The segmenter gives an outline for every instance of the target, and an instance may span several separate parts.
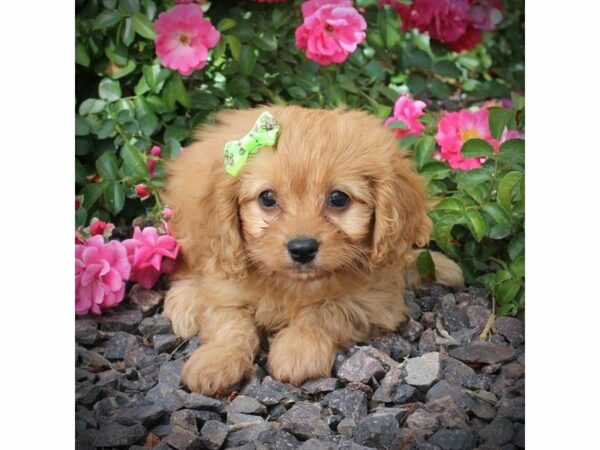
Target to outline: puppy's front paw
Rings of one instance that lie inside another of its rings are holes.
[[[243,378],[252,374],[253,369],[252,360],[240,353],[219,345],[212,345],[208,344],[201,347],[195,351],[185,365],[182,372],[182,381],[188,386],[191,391],[207,395],[213,395],[218,392],[223,392],[230,386],[238,382]]]
[[[288,328],[283,330],[277,335],[272,343],[268,360],[269,370],[275,379],[293,384],[297,386],[309,379],[330,376],[335,352],[335,346],[327,337],[317,336],[307,332]]]
[[[194,289],[184,282],[180,281],[173,284],[166,296],[163,315],[170,320],[175,334],[184,339],[198,334],[200,330],[199,317],[200,316],[198,304],[195,300],[197,293]]]

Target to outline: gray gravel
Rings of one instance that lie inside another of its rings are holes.
[[[357,450],[369,448],[394,450],[439,449],[524,449],[525,421],[524,375],[525,337],[523,319],[509,317],[496,319],[485,342],[478,340],[491,312],[491,304],[483,290],[473,287],[453,292],[436,285],[426,285],[417,292],[406,292],[406,299],[411,319],[395,333],[384,334],[356,345],[338,354],[330,377],[306,382],[298,388],[272,379],[266,369],[266,350],[258,357],[254,376],[236,386],[230,396],[215,398],[192,393],[181,383],[180,372],[185,361],[198,345],[197,337],[184,342],[174,336],[169,321],[159,315],[164,293],[135,287],[132,299],[100,317],[85,316],[76,320],[76,449],[153,449],[157,450],[232,449],[328,449]]]

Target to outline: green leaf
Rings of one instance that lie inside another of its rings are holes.
[[[513,261],[513,262],[510,266],[510,270],[518,277],[523,278],[525,275],[525,260],[524,256],[522,256]]]
[[[519,111],[525,108],[525,98],[519,94],[515,92],[511,92],[511,99],[513,106],[511,107],[517,111]]]
[[[466,224],[474,238],[478,243],[485,235],[486,229],[484,220],[479,212],[476,208],[467,208],[465,211],[465,220]]]
[[[180,154],[181,150],[181,146],[179,142],[176,140],[172,138],[169,138],[165,139],[165,144],[170,158],[173,159],[177,158]]]
[[[239,61],[240,59],[239,73],[243,76],[249,76],[253,71],[255,67],[257,58],[254,48],[248,45],[242,45],[240,56]]]
[[[83,206],[87,211],[95,204],[102,193],[102,186],[98,183],[90,183],[82,188],[81,193],[84,197]]]
[[[89,67],[90,63],[90,58],[88,53],[84,45],[79,42],[76,42],[75,60],[77,64],[81,65],[85,67]]]
[[[383,41],[384,46],[389,49],[393,47],[400,42],[401,37],[400,34],[400,26],[397,13],[388,6],[386,4],[384,7],[380,8],[377,19],[378,23],[379,32]]]
[[[438,204],[434,207],[436,211],[462,211],[464,207],[463,203],[458,199],[453,197],[449,197],[444,199]]]
[[[456,64],[450,61],[438,61],[433,65],[432,70],[440,75],[445,76],[443,77],[457,78],[461,76],[461,71],[457,68]]]
[[[511,210],[512,196],[512,192],[515,187],[519,184],[523,177],[523,173],[518,171],[511,171],[504,175],[500,181],[498,186],[497,195],[497,202],[507,210]]]
[[[436,276],[435,265],[433,260],[429,251],[426,250],[419,253],[416,262],[417,269],[422,278],[427,281],[434,281]]]
[[[451,171],[449,167],[445,163],[438,161],[430,161],[425,164],[422,168],[420,173],[428,179],[433,180],[440,180],[448,177]]]
[[[491,133],[494,139],[500,139],[500,138],[508,123],[511,117],[512,112],[508,109],[497,107],[488,108],[489,114],[489,118],[488,120]]]
[[[105,108],[106,102],[102,100],[90,98],[81,103],[79,110],[79,115],[84,116],[90,114],[96,114],[100,112]]]
[[[108,78],[104,78],[99,84],[99,98],[109,101],[115,101],[121,98],[121,89],[119,81],[112,80]]]
[[[84,136],[89,134],[90,132],[90,126],[87,121],[78,114],[76,114],[75,117],[75,132],[76,136]]]
[[[503,227],[508,229],[512,228],[512,225],[509,214],[499,205],[495,203],[486,203],[482,208],[495,222]]]
[[[84,185],[88,183],[86,178],[87,174],[86,170],[79,160],[76,157],[75,162],[75,177],[76,183],[80,185]]]
[[[111,182],[106,185],[103,192],[103,196],[105,203],[106,207],[110,213],[114,215],[118,214],[123,208],[125,201],[125,195],[123,185],[119,182]]]
[[[133,26],[136,32],[143,37],[150,40],[154,40],[157,36],[152,23],[147,16],[141,13],[137,13],[132,16],[133,22]]]
[[[129,174],[133,176],[144,177],[147,175],[146,165],[144,160],[140,152],[137,148],[127,142],[121,149],[120,155],[124,162],[125,167]]]
[[[521,287],[520,283],[514,280],[508,280],[500,285],[496,290],[496,299],[499,305],[506,305],[510,303],[514,300],[518,293]]]
[[[499,151],[498,158],[498,162],[503,164],[507,163],[513,166],[518,166],[523,167],[525,160],[525,143],[524,139],[518,138],[510,139],[501,144]]]
[[[93,29],[96,30],[102,30],[106,28],[110,27],[116,24],[122,17],[119,11],[115,10],[103,10],[96,18],[94,22]]]
[[[239,40],[236,36],[231,35],[225,36],[234,60],[239,61],[241,53],[241,48],[242,48],[241,44]]]
[[[121,12],[125,14],[132,14],[139,13],[140,9],[139,0],[119,0],[119,7],[118,7]]]
[[[109,151],[105,151],[96,161],[96,169],[99,174],[105,179],[110,180],[116,180],[119,178],[118,167],[118,162],[116,157],[114,153]]]
[[[156,115],[152,113],[148,113],[139,117],[139,121],[140,127],[144,135],[149,137],[153,135],[156,131],[159,125],[158,119]]]
[[[520,233],[513,237],[511,241],[508,246],[508,252],[510,257],[513,261],[520,256],[524,255],[525,245],[525,237],[523,232]]]
[[[221,20],[220,20],[217,26],[217,27],[221,32],[226,31],[236,26],[237,22],[233,19],[229,18],[225,18]]]
[[[338,80],[338,85],[343,89],[347,91],[355,94],[359,94],[360,92],[354,82],[349,79],[341,79],[343,80]]]
[[[81,207],[75,212],[75,226],[78,227],[82,227],[86,225],[87,216],[87,212],[85,208]]]
[[[424,135],[417,140],[415,144],[415,152],[414,154],[415,160],[419,169],[423,168],[426,162],[430,160],[435,148],[435,140],[432,136]],[[445,169],[449,169],[446,165],[442,163]]]
[[[135,37],[135,30],[133,24],[133,18],[129,17],[125,19],[123,24],[122,35],[122,40],[124,44],[128,46],[134,41]]]
[[[460,188],[471,187],[475,187],[481,184],[491,180],[491,172],[483,168],[477,168],[475,169],[458,174],[458,184]]]
[[[451,232],[452,228],[456,224],[451,221],[442,219],[437,222],[434,227],[433,233],[435,242],[443,251],[447,252],[450,246]]]
[[[397,120],[399,121],[394,121],[387,125],[387,128],[394,130],[395,129],[405,130],[409,128],[406,122]]]
[[[461,152],[464,157],[467,158],[493,157],[494,155],[493,148],[490,143],[485,140],[481,139],[469,139],[462,145]]]
[[[493,292],[495,283],[495,274],[491,273],[488,273],[477,278],[486,288],[488,291]]]

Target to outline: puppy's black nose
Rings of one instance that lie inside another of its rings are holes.
[[[304,264],[313,261],[318,251],[319,245],[315,239],[311,238],[302,237],[298,237],[293,239],[288,242],[287,247],[291,257],[295,261]]]

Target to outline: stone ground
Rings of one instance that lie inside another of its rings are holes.
[[[299,388],[273,380],[265,370],[266,352],[258,358],[254,377],[238,386],[229,397],[213,398],[191,393],[180,383],[180,370],[185,360],[198,345],[196,338],[183,342],[173,334],[168,320],[160,316],[162,293],[133,288],[128,301],[100,317],[85,317],[76,319],[76,448],[181,450],[204,449],[344,449],[357,450],[371,448],[395,450],[420,449],[524,449],[524,322],[515,318],[497,318],[485,341],[478,340],[491,312],[491,304],[482,290],[473,287],[453,292],[432,284],[415,293],[405,293],[412,320],[397,333],[387,334],[357,345],[337,355],[331,378],[309,381]]]

